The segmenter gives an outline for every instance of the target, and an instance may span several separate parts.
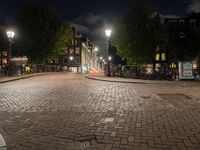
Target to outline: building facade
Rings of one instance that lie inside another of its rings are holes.
[[[55,65],[56,64],[60,64],[63,67],[65,67],[70,71],[81,73],[86,73],[90,70],[89,69],[93,67],[93,64],[96,64],[96,56],[94,52],[94,44],[86,38],[84,38],[81,34],[77,34],[76,29],[74,26],[72,29],[73,36],[72,39],[70,43],[66,48],[65,50],[65,54],[54,60]]]
[[[171,55],[169,55],[169,63],[174,63],[172,62],[177,60],[172,56],[178,57],[175,55],[180,55],[178,54],[173,54],[173,50],[170,49],[170,41],[175,41],[182,42],[186,41],[187,43],[187,40],[193,38],[190,35],[190,34],[195,32],[200,29],[200,14],[196,13],[195,13],[186,17],[174,18],[167,18],[165,19],[165,23],[167,26],[168,30],[170,34],[169,39],[169,49],[170,53],[172,51]],[[182,50],[183,52],[184,48],[184,46]],[[198,58],[198,56],[195,57]]]

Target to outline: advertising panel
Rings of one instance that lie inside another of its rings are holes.
[[[185,79],[194,79],[193,67],[193,63],[191,62],[179,62],[179,79],[182,79],[180,80]]]

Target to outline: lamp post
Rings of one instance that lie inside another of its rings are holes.
[[[5,33],[7,33],[7,36],[9,40],[9,45],[8,58],[8,74],[11,75],[12,75],[11,64],[12,49],[12,45],[14,36],[15,36],[15,32],[11,30],[9,30]]]
[[[101,55],[99,58],[99,68],[102,69],[103,67],[102,68],[103,61],[103,57]]]
[[[92,68],[96,68],[96,57],[97,53],[99,50],[99,49],[96,45],[94,48],[94,52],[92,54]]]
[[[69,56],[69,61],[70,59],[68,70],[69,68],[70,73],[72,71],[71,68],[73,63],[74,57],[73,56]]]
[[[107,76],[111,76],[110,67],[109,57],[108,59],[109,55],[109,51],[110,45],[110,36],[111,38],[112,30],[110,28],[106,28],[108,29],[105,29],[105,33],[107,40],[107,49],[106,62],[107,62],[106,69],[106,74]]]
[[[73,61],[74,57],[73,59],[73,56],[71,56],[69,57],[70,61]]]

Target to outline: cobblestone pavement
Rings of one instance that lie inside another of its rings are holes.
[[[200,150],[200,84],[151,84],[145,85],[139,84],[119,83],[115,83],[91,80],[77,74],[67,73],[59,73],[40,76],[12,82],[0,84],[0,133],[4,136],[9,150],[80,150],[115,150],[119,149],[126,150],[157,150],[161,149],[168,150]]]

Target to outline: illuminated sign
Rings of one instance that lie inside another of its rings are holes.
[[[194,79],[193,70],[193,63],[191,62],[179,62],[179,78],[182,79]]]

